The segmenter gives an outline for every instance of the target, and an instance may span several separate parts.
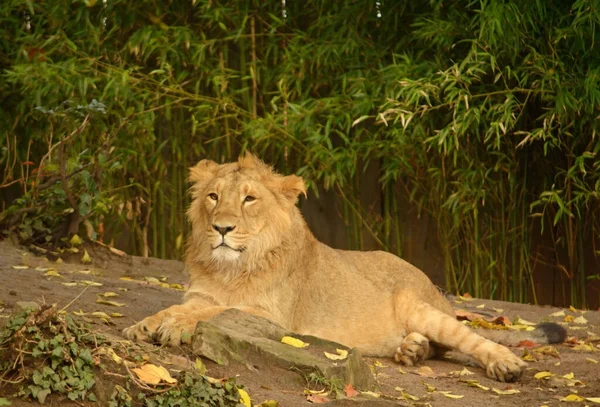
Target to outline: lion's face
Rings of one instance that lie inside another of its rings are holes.
[[[192,260],[211,263],[218,266],[232,267],[237,264],[255,261],[282,243],[283,236],[289,231],[298,194],[305,191],[302,179],[296,176],[282,176],[275,173],[267,166],[253,156],[247,155],[235,163],[219,165],[211,161],[203,160],[190,170],[190,180],[195,183],[192,188],[192,203],[188,212],[192,225],[192,232],[188,252]]]

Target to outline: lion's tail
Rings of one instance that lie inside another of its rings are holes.
[[[560,325],[555,323],[541,323],[532,331],[495,330],[485,329],[474,329],[478,334],[490,340],[503,345],[510,346],[517,346],[523,341],[532,341],[538,344],[547,344],[560,343],[565,340],[567,333],[566,329]]]

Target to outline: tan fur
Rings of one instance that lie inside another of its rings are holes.
[[[433,356],[435,352],[445,348],[456,349],[475,358],[486,368],[487,375],[503,382],[520,378],[525,363],[507,348],[481,337],[456,320],[452,306],[438,291],[425,274],[407,262],[389,253],[379,251],[365,252],[337,250],[317,241],[308,228],[300,212],[295,205],[299,194],[306,193],[301,177],[280,175],[252,155],[246,155],[237,162],[220,165],[204,159],[190,170],[192,202],[187,214],[193,228],[186,253],[186,265],[192,279],[182,305],[176,305],[147,318],[123,332],[127,338],[141,340],[155,339],[175,345],[187,340],[198,322],[232,307],[269,318],[289,330],[333,340],[358,349],[365,355],[395,358],[399,362],[411,365]],[[232,229],[223,235],[214,227]],[[216,247],[223,242],[229,246]]]

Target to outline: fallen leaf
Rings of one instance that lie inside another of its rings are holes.
[[[64,283],[59,283],[65,286],[70,287],[76,286],[79,284],[76,282],[62,282]]]
[[[562,376],[560,376],[566,379],[570,380],[574,379],[574,373],[572,372],[569,373]]]
[[[476,308],[481,309],[485,308],[485,304],[482,304],[475,307]]]
[[[578,311],[576,308],[571,305],[569,306],[569,310],[570,310],[575,313],[579,312]]]
[[[56,269],[52,269],[43,274],[45,275],[43,276],[52,277],[57,277],[62,278],[62,275],[55,270]]]
[[[104,292],[106,293],[98,294],[101,296],[107,298],[111,297],[115,297],[119,295],[113,292]]]
[[[586,400],[594,403],[600,404],[600,397],[593,397],[589,398],[586,398]]]
[[[111,348],[106,348],[106,353],[114,362],[118,364],[122,364],[123,363],[123,359],[115,353],[113,349]]]
[[[28,269],[29,267],[30,266],[22,265],[13,265],[12,268],[15,269],[20,270],[24,269]]]
[[[65,262],[61,259],[63,258],[57,258],[55,261],[55,263],[60,264],[64,263]]]
[[[327,403],[331,400],[326,397],[316,394],[309,394],[306,399],[310,402],[316,404],[320,404]]]
[[[110,321],[111,317],[107,314],[103,312],[92,312],[90,315],[101,319],[107,322]]]
[[[596,364],[600,363],[598,361],[592,358],[587,358],[585,359],[591,363]]]
[[[430,367],[426,366],[421,366],[420,368],[413,372],[414,373],[420,376],[425,377],[435,378],[438,376]]]
[[[125,303],[121,303],[113,301],[103,300],[105,299],[98,298],[96,301],[96,303],[114,306],[117,307],[121,307],[126,305]]]
[[[266,400],[264,401],[255,407],[280,407],[280,404],[275,400]]]
[[[573,320],[573,323],[580,324],[587,324],[588,322],[588,320],[582,316],[579,316]]]
[[[400,367],[397,368],[397,369],[400,374],[406,374],[406,372]]]
[[[50,270],[50,268],[44,267],[43,267],[40,266],[35,268],[36,271],[44,272]]]
[[[581,351],[594,352],[597,350],[591,345],[590,345],[582,343],[577,345],[572,348],[574,350]]]
[[[504,310],[499,308],[492,308],[495,312],[499,313],[503,313]]]
[[[560,311],[555,312],[549,315],[552,317],[561,317],[565,316],[565,314],[564,310],[560,310],[562,311]]]
[[[158,278],[152,277],[144,277],[144,278],[148,283],[153,284],[160,285],[161,282],[160,282]]]
[[[120,256],[124,256],[126,253],[124,251],[117,249],[113,247],[109,247],[109,249],[111,252]]]
[[[91,257],[88,253],[87,250],[84,249],[84,254],[81,259],[81,262],[85,264],[91,263],[92,262],[92,258]]]
[[[500,395],[510,395],[519,393],[521,392],[517,389],[513,389],[501,390],[496,388],[492,388],[492,391]]]
[[[134,280],[130,277],[120,277],[119,280],[126,281],[132,281]]]
[[[445,397],[453,399],[460,399],[464,397],[464,395],[460,395],[452,394],[452,392],[450,391],[439,391],[439,393],[443,394]]]
[[[70,244],[73,245],[81,245],[83,242],[81,238],[76,234],[75,233],[69,241]]]
[[[204,375],[206,372],[206,367],[200,358],[196,358],[194,366],[197,371],[202,375]]]
[[[561,402],[581,402],[585,400],[584,398],[576,394],[569,394],[569,395],[565,397],[560,399]]]
[[[547,379],[553,376],[554,376],[554,374],[550,372],[546,371],[542,371],[535,374],[534,377],[536,379]]]
[[[386,368],[387,366],[382,364],[379,360],[375,360],[373,364],[375,367],[382,368]]]
[[[251,400],[247,392],[243,389],[238,388],[238,390],[240,397],[240,403],[244,405],[246,407],[252,407],[251,404]]]
[[[377,393],[369,391],[364,391],[359,393],[362,395],[364,395],[375,398],[378,398],[382,395],[379,393]]]
[[[101,283],[89,280],[81,280],[78,282],[82,285],[92,286],[96,287],[103,286],[103,284]]]
[[[459,320],[465,320],[472,321],[479,318],[479,319],[483,319],[484,317],[483,315],[459,309],[458,308],[455,312],[456,318]]]
[[[563,321],[568,323],[573,321],[575,318],[575,317],[571,315],[567,315],[564,319]]]
[[[521,317],[517,316],[514,322],[515,325],[522,325],[531,326],[535,326],[538,324],[519,318]]]
[[[83,269],[85,270],[77,270],[76,272],[80,274],[87,275],[88,275],[92,273],[92,271],[88,269]]]
[[[465,383],[470,387],[476,387],[486,391],[490,390],[489,389],[489,388],[482,385],[476,380],[468,380],[462,379],[461,382]]]
[[[173,284],[169,284],[171,285],[169,287],[173,289],[182,290],[184,289],[182,285],[180,284],[176,284],[177,283]]]
[[[133,370],[141,381],[145,383],[155,385],[160,383],[161,381],[166,383],[173,384],[177,382],[177,380],[171,377],[170,372],[162,366],[158,366],[148,363],[138,368],[134,368]]]
[[[333,354],[328,352],[324,352],[325,356],[329,359],[334,360],[341,360],[346,359],[348,355],[348,351],[346,350],[340,349],[336,349],[337,354]]]
[[[474,373],[470,371],[466,368],[466,367],[459,371],[454,371],[450,372],[451,377],[452,376],[456,376],[461,377],[469,375],[473,375]]]
[[[533,348],[539,346],[537,343],[530,340],[522,340],[524,341],[520,341],[517,346],[520,347]]]
[[[284,336],[281,340],[282,343],[298,348],[303,348],[309,346],[309,343],[306,343],[299,339],[288,336]]]
[[[549,345],[545,345],[547,346],[542,346],[533,350],[535,352],[540,354],[552,356],[556,358],[559,358],[559,353],[557,349],[553,346]]]
[[[351,398],[356,396],[360,394],[357,390],[356,391],[352,385],[353,384],[347,384],[344,389],[344,392],[347,398]]]
[[[433,386],[425,382],[422,383],[425,385],[425,386],[428,392],[435,392],[436,390],[437,389]]]

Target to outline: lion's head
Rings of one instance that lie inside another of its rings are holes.
[[[192,203],[187,213],[192,226],[192,233],[188,243],[187,258],[188,262],[202,263],[206,267],[228,270],[228,275],[235,269],[256,264],[284,243],[285,238],[290,235],[294,223],[301,221],[301,216],[295,205],[299,195],[306,191],[303,179],[295,175],[285,176],[277,174],[268,166],[251,154],[246,154],[236,162],[219,165],[213,161],[203,160],[190,169]]]

